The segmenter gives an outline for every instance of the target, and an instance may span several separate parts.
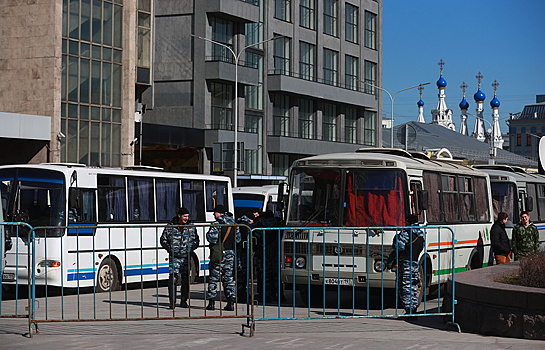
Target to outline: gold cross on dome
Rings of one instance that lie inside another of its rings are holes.
[[[468,86],[465,82],[465,80],[460,87],[462,90],[465,97],[465,93]]]
[[[443,68],[445,64],[445,63],[441,58],[440,61],[438,63],[439,67],[440,65],[441,75],[442,73]]]
[[[479,89],[481,85],[481,81],[483,77],[484,79],[484,77],[481,73],[480,71],[475,77],[478,79]]]
[[[419,84],[418,89],[420,93],[420,99],[422,96],[422,91],[424,90],[424,86],[420,85]]]
[[[498,80],[494,80],[494,81],[491,85],[493,86],[494,90],[494,94],[496,94],[497,87],[500,85],[497,81]]]

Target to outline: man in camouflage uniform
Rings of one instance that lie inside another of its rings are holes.
[[[233,272],[235,256],[236,243],[241,242],[241,236],[239,228],[232,226],[229,231],[229,226],[220,226],[220,225],[234,225],[235,222],[232,216],[228,213],[223,205],[217,205],[214,209],[214,214],[216,221],[211,226],[206,236],[207,240],[210,244],[215,244],[222,242],[224,254],[221,263],[210,263],[209,268],[209,280],[207,296],[206,296],[209,301],[206,310],[215,310],[215,300],[217,293],[217,285],[221,277],[224,292],[227,299],[227,303],[224,310],[233,312],[236,299],[236,288],[233,276]]]
[[[523,257],[530,254],[538,252],[539,246],[539,232],[537,228],[534,224],[530,223],[530,217],[527,211],[522,211],[520,217],[520,223],[515,226],[512,232],[512,251],[515,256],[515,260],[518,260]]]
[[[424,246],[424,234],[421,230],[417,228],[418,221],[418,217],[414,215],[408,215],[406,219],[406,225],[411,226],[416,225],[415,228],[404,229],[398,232],[393,241],[394,257],[396,248],[399,260],[398,267],[396,271],[398,283],[401,283],[401,301],[407,314],[413,314],[417,312],[418,302],[418,295],[417,286],[419,282],[419,256]]]
[[[177,214],[165,228],[160,239],[160,244],[169,254],[169,280],[168,284],[169,302],[169,308],[175,309],[178,280],[181,281],[181,298],[180,307],[184,308],[188,307],[187,301],[189,292],[189,269],[191,256],[191,252],[198,247],[200,242],[195,227],[189,226],[176,226],[179,225],[190,225],[188,208],[182,207],[178,210]]]

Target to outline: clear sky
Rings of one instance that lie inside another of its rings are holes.
[[[525,105],[535,103],[537,94],[545,94],[545,0],[484,0],[455,0],[451,1],[431,0],[383,0],[383,87],[393,95],[397,91],[420,83],[431,82],[423,92],[424,116],[427,123],[432,122],[431,110],[437,108],[438,92],[436,84],[440,74],[438,63],[442,58],[445,63],[442,76],[447,80],[446,94],[446,106],[453,111],[453,121],[458,132],[460,124],[460,110],[458,105],[462,98],[461,84],[464,80],[467,85],[466,98],[470,105],[468,112],[474,114],[476,106],[473,96],[479,87],[475,75],[480,71],[484,77],[480,88],[486,95],[484,115],[488,121],[492,122],[490,101],[494,97],[492,84],[495,79],[499,82],[497,97],[500,101],[500,119],[512,113],[521,112]],[[417,120],[419,93],[418,88],[398,93],[394,101],[394,125]],[[383,94],[383,114],[390,118],[391,102],[387,94]],[[476,119],[468,116],[468,129],[471,134]],[[508,128],[504,120],[500,120],[502,133],[506,133]],[[490,127],[485,122],[485,129]]]

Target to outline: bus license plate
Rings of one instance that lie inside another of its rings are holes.
[[[4,282],[8,282],[15,281],[15,274],[13,273],[3,273],[2,277],[2,281]]]
[[[325,284],[330,285],[353,286],[353,280],[351,279],[347,279],[329,278],[325,278]]]

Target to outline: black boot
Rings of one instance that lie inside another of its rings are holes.
[[[188,308],[189,306],[187,302],[187,301],[182,299],[180,303],[180,307],[183,308]]]
[[[215,310],[215,300],[211,299],[210,298],[208,305],[207,304],[206,310],[210,310],[211,311]]]
[[[177,282],[174,274],[170,274],[169,277],[168,285],[169,305],[169,309],[175,309],[176,300],[177,288],[176,282]]]
[[[234,303],[230,298],[227,302],[226,306],[224,308],[225,311],[234,311]]]

